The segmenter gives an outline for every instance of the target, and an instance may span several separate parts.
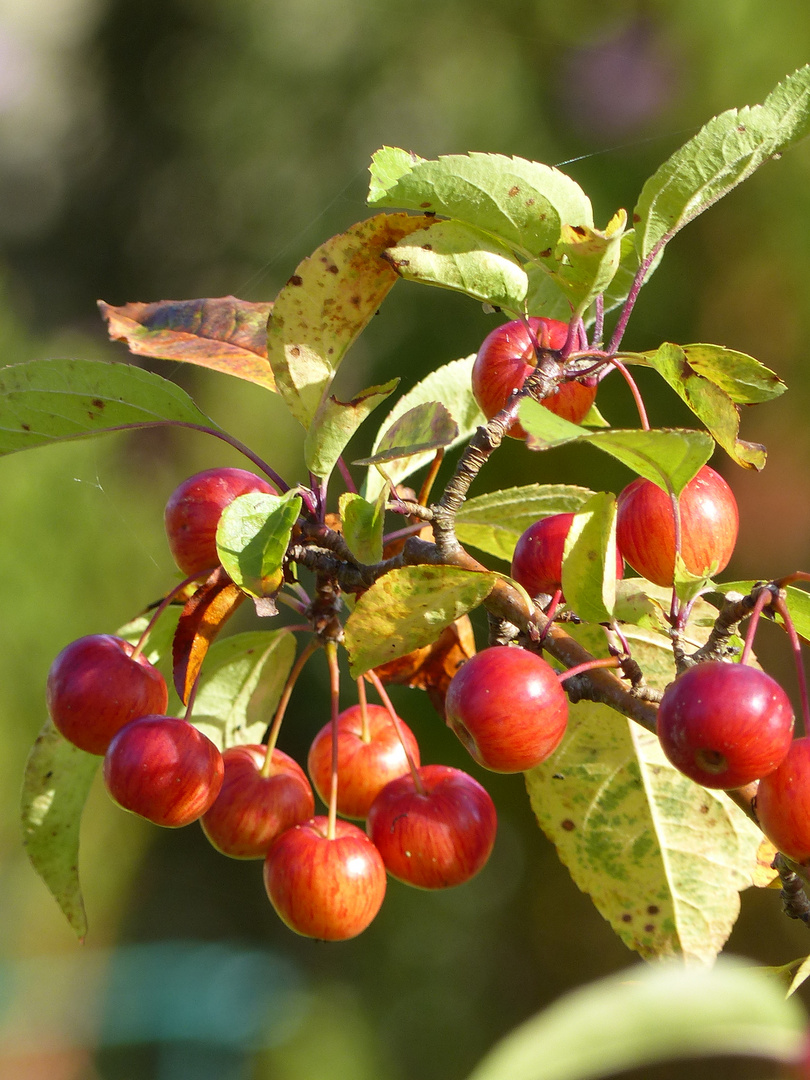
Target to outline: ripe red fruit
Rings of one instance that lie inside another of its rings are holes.
[[[574,517],[574,513],[562,513],[549,516],[539,520],[527,528],[517,541],[512,560],[511,575],[533,598],[542,593],[552,594],[561,587],[561,578],[564,547]],[[623,572],[623,558],[617,546],[616,555],[616,577],[621,579]]]
[[[265,745],[238,745],[223,751],[224,777],[221,789],[214,803],[200,819],[203,832],[214,847],[225,855],[241,859],[263,858],[274,840],[282,832],[314,814],[314,797],[309,781],[300,766],[288,755],[277,749],[273,750],[270,775],[262,776],[267,754]]]
[[[657,716],[657,730],[665,755],[681,772],[705,787],[727,789],[739,787],[771,774],[782,762],[791,745],[794,717],[789,699],[779,684],[763,671],[743,664],[714,661],[688,668],[665,691]]]
[[[488,420],[506,406],[513,392],[521,388],[535,366],[535,348],[529,331],[523,321],[515,320],[497,327],[485,339],[480,348],[472,369],[472,386],[474,397]],[[598,388],[578,382],[567,382],[560,385],[557,392],[544,399],[542,404],[552,412],[574,423],[580,423],[593,404]],[[532,317],[528,320],[540,348],[560,350],[567,340],[568,324],[553,319]],[[506,433],[513,438],[525,439],[527,434],[519,422],[515,420]]]
[[[302,935],[325,940],[344,940],[355,937],[369,925],[380,909],[386,891],[386,874],[381,856],[366,834],[354,824],[337,819],[334,840],[327,837],[328,818],[316,816],[287,830],[278,837],[268,852],[264,866],[265,888],[276,912],[288,927]]]
[[[104,779],[109,794],[118,805],[156,824],[167,827],[181,827],[198,819],[212,804],[219,792],[224,772],[222,757],[216,746],[192,724],[180,718],[154,715],[132,721],[119,731],[111,742],[104,760]]]
[[[757,818],[764,833],[775,846],[789,858],[804,865],[810,862],[810,737],[805,736],[794,740],[780,765],[772,772],[761,780],[758,786],[755,806]]]
[[[732,555],[738,534],[739,518],[735,497],[725,480],[709,466],[703,466],[680,494],[681,554],[687,569],[696,576],[724,570]],[[617,516],[617,543],[625,559],[643,576],[653,583],[667,587],[673,585],[675,561],[675,530],[673,509],[669,495],[649,480],[637,478],[618,495]]]
[[[133,660],[134,645],[112,635],[90,635],[73,641],[58,654],[49,671],[46,690],[47,706],[54,724],[63,736],[76,746],[92,754],[104,755],[114,735],[131,720],[150,714],[166,712],[168,692],[164,677],[141,654]]]
[[[253,492],[278,495],[277,490],[265,480],[249,471],[237,468],[215,468],[198,473],[188,478],[176,488],[167,503],[164,516],[166,533],[172,554],[179,568],[188,576],[213,570],[219,563],[216,546],[216,531],[222,511],[237,497]]]
[[[558,746],[565,732],[568,714],[568,700],[556,674],[542,657],[517,647],[496,646],[478,652],[457,671],[450,683],[446,699],[447,722],[478,763],[496,772],[518,772],[530,769],[548,758]]]
[[[367,831],[391,875],[404,883],[427,889],[450,887],[467,881],[483,868],[493,848],[497,827],[497,817],[494,805],[486,790],[472,777],[458,769],[440,765],[426,765],[417,770],[423,791],[418,790],[410,773],[390,782],[380,792],[369,810]]]
[[[364,819],[376,795],[385,784],[407,772],[409,767],[406,755],[394,724],[386,708],[376,705],[367,705],[367,739],[363,737],[362,709],[359,704],[346,708],[338,717],[338,776],[337,811],[347,817]],[[314,787],[323,801],[328,804],[331,781],[332,749],[332,725],[330,721],[316,736],[308,754],[308,771]],[[420,765],[419,747],[412,732],[401,719],[398,724],[415,765]]]

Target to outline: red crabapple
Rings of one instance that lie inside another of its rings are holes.
[[[511,576],[524,587],[532,598],[542,593],[551,595],[561,587],[562,566],[565,543],[574,518],[574,513],[560,513],[543,518],[528,527],[519,538],[515,547],[511,568]],[[623,572],[623,561],[621,552],[616,548],[616,578],[621,579]]]

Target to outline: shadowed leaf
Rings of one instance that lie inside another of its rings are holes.
[[[445,716],[445,698],[450,681],[460,666],[476,653],[476,645],[469,616],[465,615],[445,628],[434,643],[415,650],[375,669],[377,675],[383,682],[426,690],[434,707],[441,717]]]
[[[330,475],[341,454],[356,431],[374,409],[393,393],[399,382],[398,378],[381,385],[372,386],[359,394],[349,402],[342,402],[331,394],[323,400],[307,432],[304,445],[304,458],[308,469],[316,475],[325,479]]]
[[[415,406],[393,423],[379,441],[375,453],[370,457],[354,461],[355,465],[371,465],[386,462],[445,447],[453,443],[459,433],[458,425],[442,402],[434,401]]]
[[[293,529],[299,515],[302,503],[301,498],[292,491],[283,496],[276,496],[260,492],[252,492],[234,499],[223,511],[218,524],[216,538],[218,553],[223,567],[239,588],[257,598],[274,596],[282,584],[282,566]]]
[[[245,594],[232,582],[222,567],[218,567],[186,604],[180,617],[173,644],[173,671],[174,685],[182,702],[186,703],[210,646],[219,631],[245,598]]]
[[[276,388],[272,370],[267,360],[267,324],[273,306],[271,302],[254,303],[227,296],[225,297],[178,301],[134,302],[116,307],[99,300],[98,306],[107,324],[110,339],[125,341],[132,354],[185,362],[227,373],[263,386],[273,392]]]
[[[381,560],[383,556],[383,535],[385,508],[389,488],[385,486],[375,501],[371,503],[355,493],[345,493],[340,496],[339,504],[343,535],[349,548],[356,559],[362,563],[372,564]]]

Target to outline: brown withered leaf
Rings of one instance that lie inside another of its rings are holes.
[[[256,383],[272,391],[276,390],[275,380],[267,356],[267,324],[273,306],[272,302],[254,303],[228,296],[183,301],[133,302],[116,308],[100,300],[98,306],[107,324],[110,339],[125,341],[133,354],[186,362],[226,373]]]
[[[175,688],[183,703],[187,702],[209,647],[219,631],[245,598],[245,594],[233,582],[223,568],[218,567],[187,602],[180,617],[173,641],[173,676]]]
[[[419,649],[376,668],[375,672],[383,683],[390,683],[426,690],[435,709],[444,720],[445,714],[444,702],[448,686],[453,676],[461,665],[475,654],[476,649],[472,626],[468,616],[464,615],[444,629],[437,640],[431,645]]]

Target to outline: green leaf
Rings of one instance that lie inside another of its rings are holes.
[[[374,564],[382,559],[383,547],[383,533],[385,508],[388,497],[388,488],[386,484],[374,502],[370,502],[353,493],[345,493],[340,496],[339,505],[343,536],[351,552],[361,563]]]
[[[347,351],[375,313],[397,279],[396,273],[382,257],[384,250],[394,246],[404,236],[428,225],[431,219],[401,214],[380,214],[355,225],[324,243],[310,256],[301,262],[276,299],[268,329],[268,357],[280,392],[293,416],[307,429],[328,396],[333,379]]]
[[[692,344],[681,347],[688,365],[699,375],[709,380],[722,390],[737,404],[754,404],[772,400],[787,391],[787,385],[773,372],[751,356],[722,346],[710,344]]]
[[[300,513],[302,499],[292,490],[281,497],[255,491],[239,497],[227,505],[220,518],[216,536],[218,553],[223,567],[238,587],[255,597],[267,597],[277,592],[282,582],[282,565],[294,525]]]
[[[616,498],[610,493],[599,493],[594,495],[576,512],[566,540],[562,568],[562,588],[568,605],[582,619],[588,622],[608,622],[613,617],[616,599]]]
[[[338,400],[330,395],[323,400],[307,432],[304,445],[304,458],[308,469],[317,476],[325,479],[329,476],[350,439],[372,411],[396,389],[400,379],[394,379],[385,384],[369,388],[347,403]]]
[[[621,255],[621,243],[627,219],[626,211],[620,209],[603,232],[583,226],[563,225],[561,238],[554,251],[553,258],[545,261],[544,265],[554,277],[576,313],[583,314],[594,299],[608,288],[619,267]]]
[[[517,315],[523,311],[527,290],[527,275],[509,248],[483,232],[461,222],[438,220],[427,229],[414,233],[387,251],[385,257],[400,276],[407,280],[417,281],[457,291]]]
[[[805,66],[779,84],[762,105],[729,110],[709,121],[699,133],[668,159],[644,185],[634,215],[637,250],[641,259],[646,258],[660,242],[665,242],[684,226],[753,173],[760,165],[810,133],[810,66]]]
[[[24,846],[34,868],[41,877],[79,938],[83,939],[87,932],[87,919],[78,874],[79,835],[81,814],[94,778],[103,758],[84,752],[66,741],[48,719],[40,732],[29,754],[24,775],[21,806]]]
[[[458,426],[446,407],[439,400],[415,406],[399,417],[382,436],[377,445],[375,453],[370,457],[357,460],[353,463],[357,465],[372,465],[410,457],[416,454],[440,449],[451,444],[457,439],[459,432]]]
[[[272,631],[252,631],[236,634],[213,642],[207,653],[194,706],[193,722],[222,750],[234,745],[261,743],[277,707],[295,658],[296,646],[294,635],[285,630]]]
[[[395,421],[416,406],[428,402],[440,401],[444,404],[458,426],[458,434],[446,449],[451,449],[469,438],[486,420],[472,393],[471,374],[475,356],[471,355],[439,367],[399,399],[383,423],[372,447],[372,454],[376,452],[382,440]],[[396,485],[434,458],[433,452],[425,452],[392,462],[386,468],[386,474]],[[364,491],[366,498],[374,498],[382,488],[384,480],[373,466],[367,476]]]
[[[202,426],[218,430],[217,425],[198,409],[190,397],[176,384],[133,365],[74,359],[32,360],[0,369],[0,455],[60,441],[90,437],[107,431],[150,426],[170,422]]]
[[[552,514],[577,512],[593,494],[589,489],[570,485],[545,485],[535,484],[497,491],[466,500],[456,517],[456,530],[459,540],[465,545],[472,546],[506,561],[511,561],[516,543],[522,533],[536,521]]]
[[[444,628],[481,603],[489,593],[498,578],[497,574],[468,571],[448,566],[429,566],[421,565],[395,569],[386,574],[358,599],[354,610],[345,624],[345,643],[350,659],[350,671],[354,679],[369,670],[434,642]]]
[[[709,964],[725,944],[739,910],[739,891],[751,884],[761,833],[724,792],[704,790],[677,771],[666,759],[656,736],[602,704],[581,702],[571,707],[568,728],[563,742],[551,758],[525,775],[530,799],[541,828],[556,846],[559,855],[578,887],[589,894],[600,912],[627,946],[649,959],[675,955]],[[651,686],[661,689],[675,677],[670,638],[643,628],[624,626],[623,631]],[[604,633],[598,626],[570,627],[571,631],[596,657],[609,654]]]
[[[526,441],[530,449],[546,449],[576,441],[587,443],[615,457],[639,475],[650,480],[666,491],[672,490],[677,496],[711,456],[714,446],[711,436],[705,432],[687,429],[624,430],[618,429],[588,431],[557,416],[532,399],[524,399],[519,410],[519,419],[531,437]]]
[[[720,386],[699,374],[692,368],[685,349],[670,343],[664,343],[656,351],[644,354],[651,364],[706,426],[714,438],[740,466],[760,470],[765,466],[766,452],[762,445],[738,440],[740,419],[739,410],[727,393]],[[711,364],[711,347],[705,347],[704,358]]]
[[[806,1016],[798,1003],[785,998],[778,984],[761,971],[723,957],[713,969],[669,964],[639,967],[619,972],[567,995],[496,1044],[469,1076],[469,1080],[588,1080],[636,1070],[674,1059],[719,1055],[761,1057],[791,1064],[800,1061],[805,1040]]]
[[[562,224],[593,227],[593,217],[590,201],[577,183],[565,174],[544,164],[493,154],[450,155],[431,161],[385,146],[372,157],[369,205],[402,207],[434,213],[461,221],[480,229],[531,255],[536,255],[557,244]]]

